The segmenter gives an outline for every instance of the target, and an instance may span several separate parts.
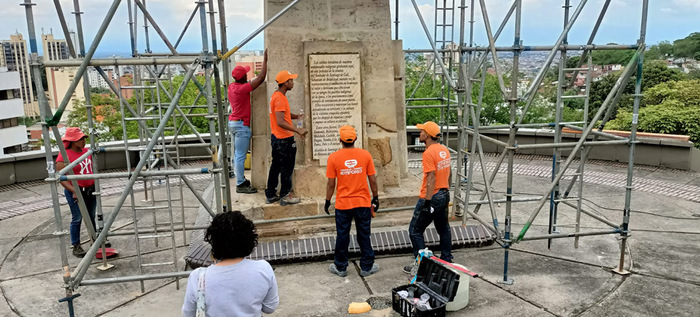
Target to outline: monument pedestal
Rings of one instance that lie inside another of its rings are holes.
[[[303,202],[318,202],[320,207],[297,211],[295,206],[286,206],[275,212],[269,207],[274,218],[297,217],[312,214],[315,209],[321,215],[325,196],[327,179],[325,175],[327,156],[340,148],[338,129],[344,125],[354,126],[359,135],[355,147],[367,149],[374,159],[380,193],[400,186],[407,169],[406,153],[403,78],[404,74],[404,57],[401,42],[391,40],[391,16],[388,2],[364,0],[358,1],[330,0],[310,0],[300,2],[265,30],[265,46],[268,50],[268,75],[265,88],[256,90],[252,96],[252,185],[264,191],[271,160],[269,106],[271,95],[279,88],[274,79],[276,73],[285,70],[300,75],[294,81],[294,87],[286,93],[292,113],[297,114],[302,110],[305,115],[302,124],[310,132],[302,139],[296,135],[297,147],[296,165],[293,180],[293,192]],[[265,0],[265,15],[268,20],[292,1],[290,0]],[[402,196],[415,196],[413,188]]]

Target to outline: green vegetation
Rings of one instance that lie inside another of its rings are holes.
[[[689,135],[698,148],[700,148],[700,69],[691,70],[687,75],[677,68],[669,68],[665,58],[689,58],[700,59],[700,31],[673,42],[664,41],[650,47],[645,54],[641,91],[643,95],[640,105],[638,130],[642,132],[665,133]],[[545,123],[554,121],[554,105],[556,101],[556,91],[557,69],[553,66],[547,73],[539,91],[525,116],[523,123]],[[484,90],[481,124],[506,124],[509,120],[509,109],[505,102],[499,89],[497,77],[487,74]],[[611,121],[605,127],[611,129],[627,130],[631,129],[634,86],[637,76],[633,76],[623,91]],[[606,75],[592,82],[590,91],[588,120],[594,116],[619,78],[622,71],[618,71]],[[592,58],[594,64],[602,65],[613,64],[627,64],[634,54],[634,50],[593,51]],[[413,91],[420,76],[427,66],[422,57],[407,56],[406,67],[406,98]],[[583,121],[584,99],[569,99],[564,101],[563,121]],[[413,97],[417,99],[440,96],[441,83],[429,73]],[[440,109],[409,109],[407,113],[407,124],[411,125],[429,120],[437,121],[441,116]],[[580,57],[575,56],[567,60],[567,67],[577,67]],[[479,87],[479,82],[473,86],[472,101],[477,102]],[[436,101],[416,101],[408,104],[440,104]],[[456,123],[456,111],[449,115],[449,123]],[[565,91],[565,95],[579,94],[578,88]],[[523,108],[525,104],[520,104],[519,111]],[[509,78],[504,78],[508,86]]]
[[[93,106],[93,119],[99,142],[122,140],[124,133],[122,123],[121,107],[117,98],[114,94],[106,95],[100,90],[93,88],[91,99]],[[189,108],[194,104],[199,91],[195,84],[190,81],[178,103],[184,113],[207,113],[207,108]],[[80,127],[83,131],[87,131],[87,111],[82,100],[76,103],[67,118],[67,125]],[[183,119],[179,116],[169,120],[167,127],[181,127],[179,135],[194,133],[188,124],[182,125]],[[191,117],[190,120],[199,133],[209,133],[208,120],[203,117]],[[139,138],[139,130],[137,121],[126,121],[127,139]],[[170,82],[163,82],[164,87],[168,90],[168,94],[173,95],[183,81],[184,76],[177,76],[172,79],[172,88]],[[145,90],[143,100],[144,104],[153,104],[158,103],[158,96],[155,91]],[[165,92],[160,90],[160,102],[163,106],[159,109],[164,113],[171,100]],[[159,111],[158,107],[147,105],[146,109],[153,108],[147,116],[157,116]],[[143,121],[150,127],[154,128],[159,124],[158,120]],[[129,101],[133,108],[136,108],[138,96],[135,94]],[[197,100],[196,105],[206,105],[206,99],[202,96]],[[164,131],[165,136],[175,134],[175,130],[171,129]],[[204,76],[199,76],[195,79],[204,86]],[[125,108],[124,114],[126,118],[132,117],[131,113]]]
[[[644,94],[645,106],[639,110],[639,131],[649,132],[689,135],[696,146],[700,148],[700,80],[681,80],[662,83],[647,90]],[[630,130],[632,121],[632,112],[627,109],[620,109],[616,118],[606,126],[611,129]]]
[[[673,43],[667,41],[663,41],[655,45],[650,46],[645,55],[645,58],[654,59],[661,59],[669,57],[676,58],[691,58],[696,60],[700,60],[700,32],[695,32],[682,39],[675,40]]]

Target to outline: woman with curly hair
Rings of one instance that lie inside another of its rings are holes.
[[[274,273],[269,263],[263,260],[256,261],[244,258],[250,255],[257,244],[257,235],[255,225],[239,211],[220,213],[214,217],[211,224],[206,231],[204,240],[211,245],[212,257],[216,260],[215,264],[205,268],[196,268],[189,276],[186,293],[182,310],[184,316],[254,316],[259,317],[263,313],[270,314],[277,308],[279,301],[277,283]]]

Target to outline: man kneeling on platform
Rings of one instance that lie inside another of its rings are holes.
[[[372,213],[377,211],[379,207],[375,167],[370,153],[366,150],[353,147],[356,140],[356,130],[350,126],[342,126],[339,131],[342,148],[328,156],[326,176],[328,177],[324,210],[328,214],[337,179],[337,191],[335,206],[335,216],[337,235],[335,249],[335,258],[334,263],[330,265],[329,271],[341,277],[347,276],[348,256],[348,248],[350,241],[350,231],[353,218],[356,224],[357,241],[361,251],[360,265],[361,269],[360,276],[368,276],[378,271],[379,267],[374,261],[375,256],[370,242],[371,224]],[[374,198],[370,199],[367,179]]]

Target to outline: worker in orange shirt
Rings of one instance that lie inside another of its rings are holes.
[[[289,102],[285,94],[294,87],[294,79],[298,77],[298,74],[293,74],[285,70],[280,72],[276,76],[276,81],[278,85],[278,89],[272,94],[269,110],[269,114],[272,134],[271,137],[272,159],[269,171],[266,190],[265,191],[267,204],[279,201],[282,206],[299,203],[300,199],[291,195],[292,183],[292,175],[294,170],[296,153],[296,144],[294,138],[294,132],[303,137],[308,131],[304,128],[297,128],[292,123],[292,119],[303,119],[302,115],[291,113]],[[280,186],[279,197],[277,194],[278,179],[280,179]]]
[[[372,209],[376,212],[379,207],[375,167],[370,153],[366,150],[353,147],[357,137],[355,128],[345,125],[339,131],[342,148],[328,156],[326,175],[328,179],[326,189],[326,199],[324,210],[328,214],[337,179],[337,192],[335,206],[335,218],[337,235],[335,249],[335,260],[330,266],[329,271],[342,277],[347,276],[348,256],[348,248],[350,241],[350,231],[353,218],[356,226],[357,241],[361,251],[360,276],[368,276],[377,272],[380,268],[374,261],[375,256],[370,242]],[[370,199],[367,179],[374,198]]]
[[[432,121],[415,126],[420,130],[419,140],[425,143],[426,148],[422,156],[423,176],[420,197],[415,207],[413,216],[409,226],[409,234],[413,249],[414,258],[418,255],[418,251],[425,248],[424,233],[429,224],[433,221],[440,238],[441,259],[452,263],[451,244],[451,233],[448,220],[449,188],[449,178],[451,170],[451,161],[449,149],[438,142],[440,127]],[[404,272],[410,273],[413,265],[404,267]]]

